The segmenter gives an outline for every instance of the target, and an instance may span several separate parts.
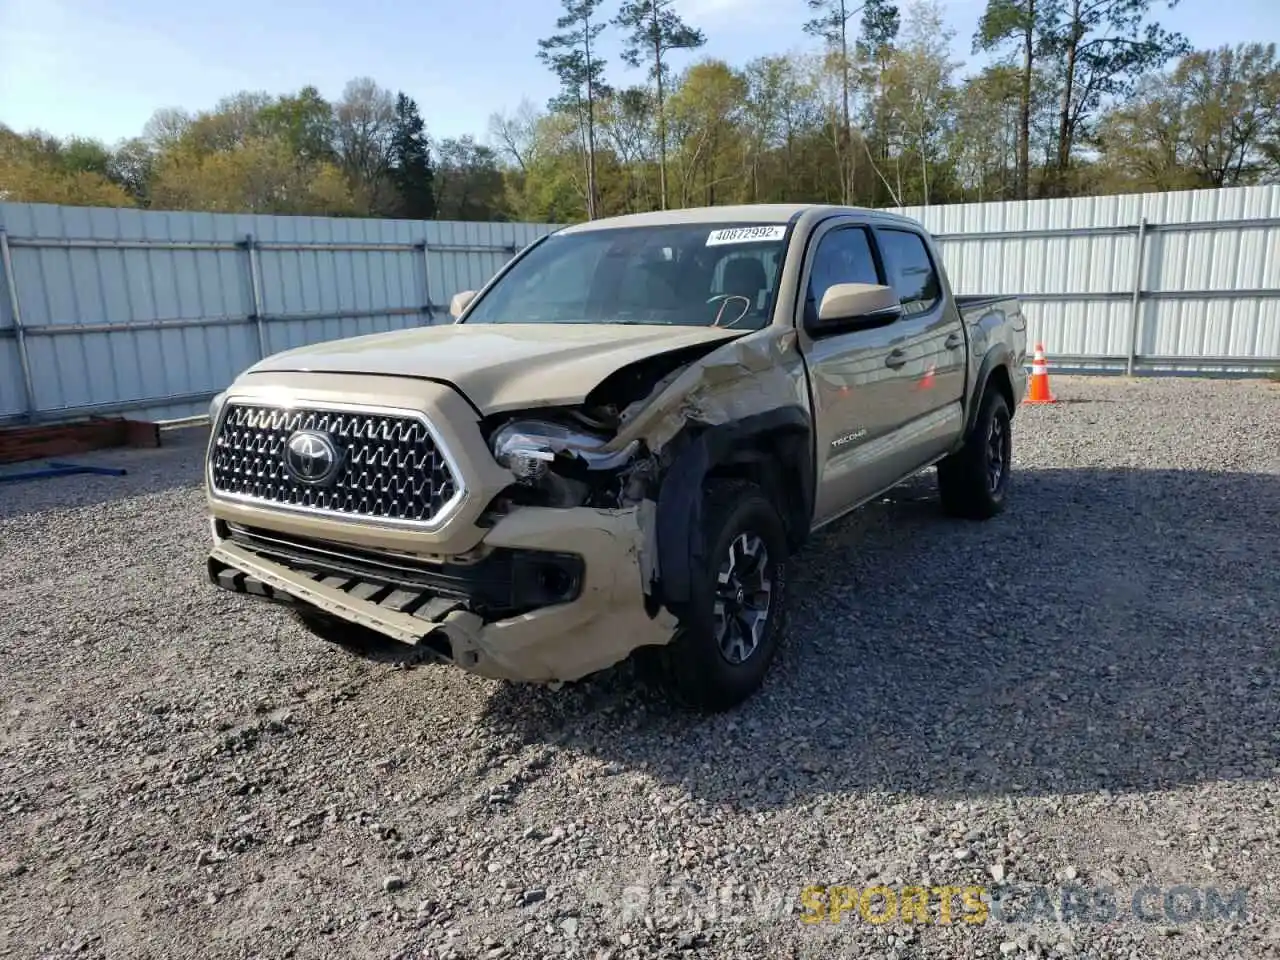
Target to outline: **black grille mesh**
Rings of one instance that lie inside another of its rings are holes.
[[[227,408],[212,451],[211,480],[216,492],[252,498],[266,503],[309,508],[356,517],[430,523],[457,492],[457,481],[423,421],[411,417],[361,412],[230,404]],[[289,437],[297,430],[314,430],[328,433],[338,446],[341,464],[332,483],[317,487],[296,481],[285,468],[285,448]]]

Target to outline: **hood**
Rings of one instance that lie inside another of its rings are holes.
[[[299,372],[389,375],[445,381],[458,389],[485,414],[507,410],[579,403],[595,386],[620,367],[663,353],[704,344],[708,350],[751,331],[699,326],[534,323],[530,324],[451,324],[402,330],[310,345],[269,356],[249,369],[246,373]]]

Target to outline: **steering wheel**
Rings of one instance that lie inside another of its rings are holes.
[[[724,324],[725,327],[730,327],[745,318],[751,309],[751,299],[745,296],[736,294],[719,293],[709,297],[706,301],[707,306],[721,300],[721,305],[711,326],[719,326],[726,307],[731,300],[742,300],[743,306],[741,313],[732,320]]]

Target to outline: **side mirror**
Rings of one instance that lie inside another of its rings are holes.
[[[891,287],[873,284],[853,283],[832,284],[826,291],[818,308],[818,323],[823,326],[840,324],[855,327],[874,327],[892,322],[902,316],[902,305],[897,295]]]
[[[457,293],[452,297],[450,307],[450,313],[453,318],[458,318],[475,297],[477,292],[473,290],[468,290]]]

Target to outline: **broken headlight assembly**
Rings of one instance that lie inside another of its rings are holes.
[[[515,476],[518,486],[527,490],[529,502],[541,502],[551,506],[574,506],[592,503],[617,505],[622,495],[623,477],[640,447],[638,440],[615,452],[604,449],[608,436],[548,420],[521,420],[509,421],[494,432],[490,441],[494,458]]]

